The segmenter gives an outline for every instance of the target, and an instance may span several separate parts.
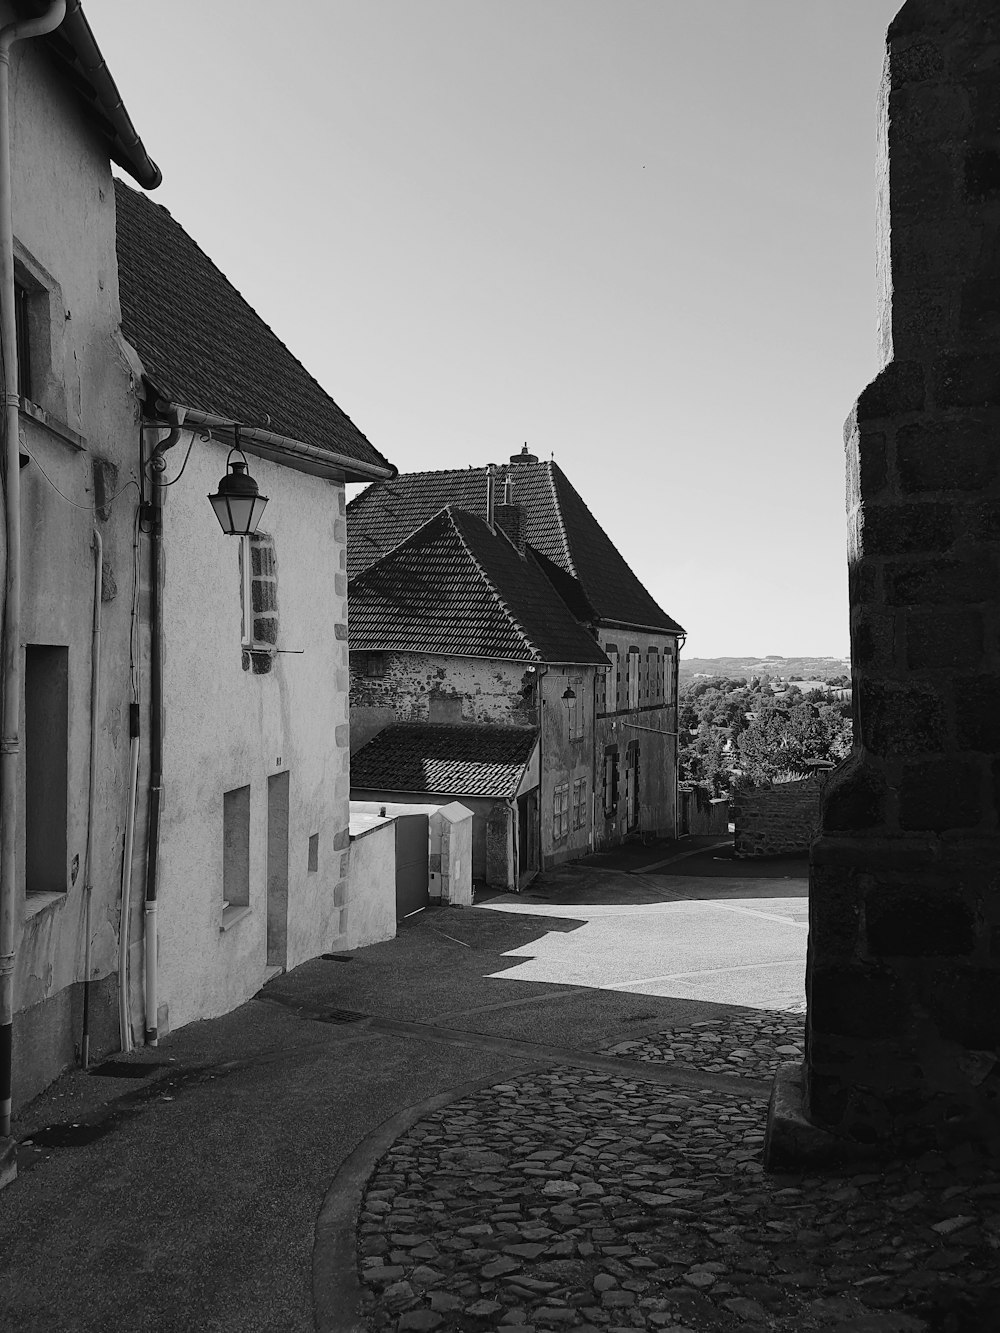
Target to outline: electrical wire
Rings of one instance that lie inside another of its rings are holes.
[[[42,476],[48,483],[65,502],[76,508],[93,512],[107,507],[130,487],[134,486],[139,491],[138,482],[130,478],[119,491],[99,505],[95,504],[81,504],[73,500],[68,496],[55,484],[42,467],[35,456],[25,451],[26,455],[34,464]]]

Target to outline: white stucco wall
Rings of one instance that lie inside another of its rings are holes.
[[[343,487],[249,455],[250,471],[270,502],[260,528],[274,537],[277,567],[278,647],[291,651],[276,656],[268,675],[243,669],[238,539],[224,537],[206,500],[225,471],[226,447],[196,439],[182,480],[167,491],[164,515],[164,786],[160,859],[159,957],[161,1002],[169,1028],[228,1011],[255,993],[266,978],[268,777],[286,771],[290,774],[286,968],[343,943],[351,931],[347,884],[349,801],[347,699],[345,532]],[[246,785],[250,787],[250,913],[222,931],[223,793]],[[186,434],[170,456],[170,475],[179,468],[189,441]],[[313,834],[319,839],[318,869],[308,870],[308,843]]]
[[[48,427],[22,415],[22,436],[34,460],[22,469],[22,642],[68,648],[69,697],[66,894],[27,917],[16,950],[15,1007],[26,1015],[29,1049],[19,1050],[19,1024],[15,1022],[15,1104],[33,1094],[70,1058],[81,1034],[69,1022],[70,1005],[59,1000],[71,985],[83,981],[83,867],[87,834],[95,526],[102,532],[105,565],[117,586],[117,595],[102,604],[102,688],[100,704],[96,814],[92,840],[92,981],[110,981],[107,991],[93,995],[97,1050],[104,1032],[118,1030],[109,1002],[117,963],[118,904],[128,765],[128,649],[133,521],[138,491],[126,488],[104,518],[84,506],[94,505],[93,462],[99,456],[117,465],[119,490],[136,476],[136,406],[131,377],[120,344],[113,185],[107,156],[83,121],[76,98],[58,82],[49,63],[29,43],[15,46],[12,56],[12,203],[19,276],[46,289],[34,295],[31,320],[33,395],[50,418]],[[22,755],[19,801],[18,880],[24,886],[24,764]],[[45,1002],[56,1002],[52,1022],[38,1017]],[[8,22],[11,6],[2,4],[0,22]],[[71,501],[60,498],[40,469]]]
[[[395,820],[363,815],[357,822],[357,832],[352,832],[349,865],[350,894],[354,910],[350,914],[345,947],[353,949],[394,938],[396,931],[396,893]]]

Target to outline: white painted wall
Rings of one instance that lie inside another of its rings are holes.
[[[394,938],[396,933],[395,840],[395,820],[363,815],[357,822],[357,832],[352,834],[350,847],[349,880],[352,909],[344,948],[353,949]]]
[[[167,491],[164,518],[164,785],[160,863],[159,954],[161,1003],[168,1006],[168,1028],[231,1010],[256,992],[266,977],[267,778],[283,770],[290,772],[287,968],[343,943],[351,928],[347,884],[349,802],[346,625],[344,487],[250,455],[250,471],[270,502],[260,528],[275,537],[280,648],[296,651],[275,657],[269,675],[242,669],[239,541],[223,536],[206,498],[225,471],[226,447],[196,439],[182,480]],[[251,790],[250,913],[222,931],[223,792],[248,784]],[[178,470],[189,441],[186,435],[170,455],[170,475]],[[319,834],[318,870],[307,869],[308,840]]]

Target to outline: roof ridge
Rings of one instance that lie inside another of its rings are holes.
[[[469,557],[490,593],[491,593],[526,646],[536,659],[541,659],[542,655],[540,650],[531,640],[525,632],[519,620],[494,584],[471,548],[466,537],[459,524],[455,521],[452,511],[452,505],[446,507],[452,525]],[[456,511],[474,519],[477,517],[459,508]],[[490,530],[494,538],[496,534]]]
[[[546,471],[552,494],[552,498],[568,566],[568,571],[582,585],[573,555],[558,493],[556,488],[554,470],[556,466],[554,459],[542,464]]]

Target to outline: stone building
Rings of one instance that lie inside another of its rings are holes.
[[[495,506],[492,523],[448,505],[351,582],[351,658],[352,796],[362,800],[460,801],[473,811],[473,876],[499,887],[516,889],[539,868],[581,855],[593,847],[592,793],[595,677],[607,671],[608,660],[589,631],[572,616],[523,539],[523,514],[516,505]]]
[[[593,802],[593,847],[599,850],[640,834],[676,837],[678,830],[677,783],[677,660],[685,632],[654,602],[555,461],[541,462],[525,449],[500,467],[405,474],[369,487],[348,505],[349,566],[352,582],[447,504],[483,519],[504,498],[519,525],[517,535],[575,620],[597,643],[612,669],[580,680],[589,697],[579,706],[594,720],[586,776]],[[358,697],[352,707],[352,727],[367,738],[373,721]],[[543,793],[543,811],[547,817],[551,807]],[[352,622],[352,651],[356,647]]]

